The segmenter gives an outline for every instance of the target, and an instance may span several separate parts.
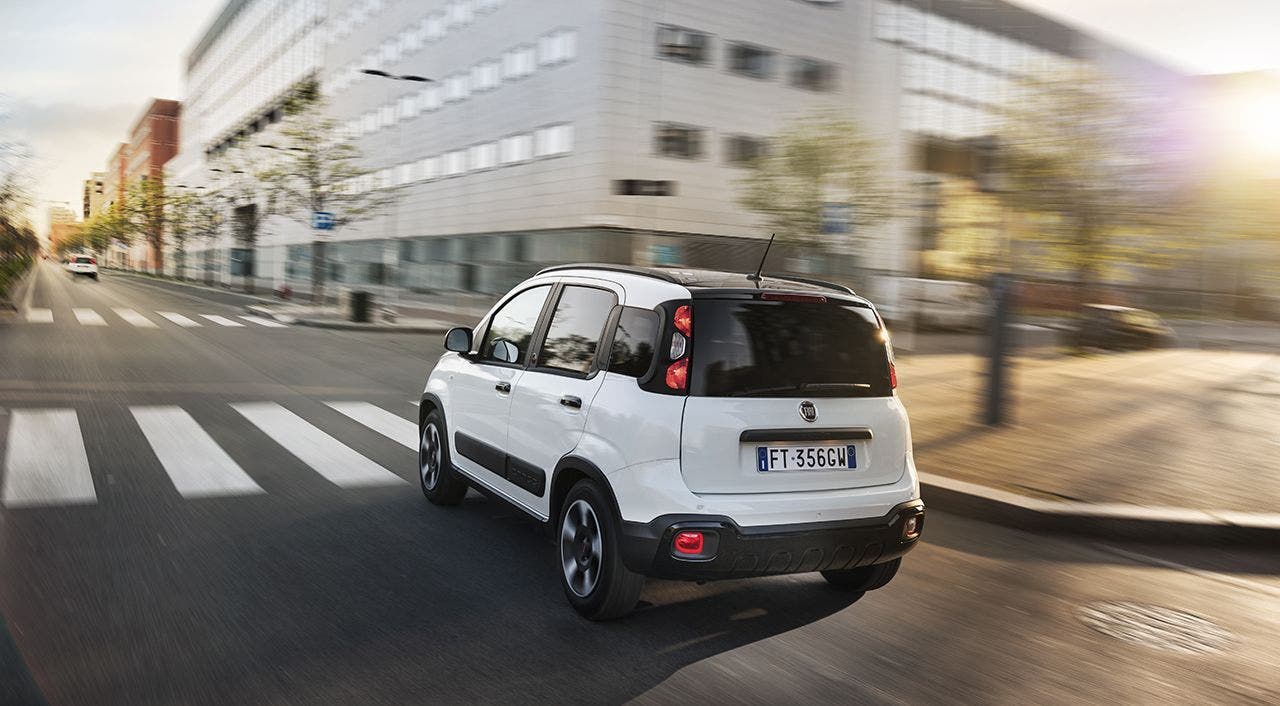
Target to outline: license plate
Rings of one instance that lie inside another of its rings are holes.
[[[835,445],[807,446],[757,446],[757,471],[764,472],[822,470],[843,470],[856,469],[856,447],[852,445]]]

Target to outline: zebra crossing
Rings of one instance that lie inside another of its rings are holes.
[[[81,326],[94,327],[106,327],[122,323],[140,329],[160,329],[166,327],[165,321],[182,328],[196,328],[207,326],[234,328],[288,328],[288,324],[260,316],[248,315],[227,316],[214,314],[198,314],[188,315],[171,311],[140,312],[132,308],[114,307],[102,312],[92,308],[76,307],[70,309],[71,316],[61,315],[55,316],[55,310],[48,308],[29,308],[24,316],[27,323],[38,324],[53,324],[59,321],[72,319]]]
[[[0,451],[0,508],[8,509],[52,507],[97,504],[103,470],[99,469],[97,480],[82,430],[80,412],[71,408],[9,408],[5,446]],[[186,409],[177,405],[128,405],[128,413],[136,425],[138,436],[149,448],[178,494],[185,499],[258,495],[267,493],[253,476],[255,469],[242,467]],[[405,479],[365,456],[287,407],[271,400],[228,404],[246,423],[260,431],[325,481],[344,489],[405,484]],[[341,418],[410,449],[417,450],[417,427],[412,421],[373,403],[357,401],[327,401],[323,404],[341,414]],[[111,439],[113,447],[129,446],[132,439]]]

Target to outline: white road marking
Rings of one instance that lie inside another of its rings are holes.
[[[201,314],[200,316],[223,326],[236,327],[242,327],[245,325],[238,322],[222,316],[217,315]]]
[[[413,450],[418,450],[417,427],[414,423],[367,402],[336,401],[324,403],[328,406],[371,429]]]
[[[107,326],[106,322],[97,312],[92,309],[86,308],[73,308],[73,312],[80,324],[91,326]]]
[[[91,504],[96,502],[96,493],[76,412],[72,409],[12,409],[4,469],[3,492],[0,496],[0,503],[9,508],[77,504]]]
[[[26,320],[32,323],[53,323],[53,313],[51,309],[45,308],[32,308],[27,311]]]
[[[262,402],[258,403],[233,403],[232,407],[275,441],[327,479],[342,487],[404,483],[403,479],[370,460],[277,403]]]
[[[131,406],[130,410],[142,431],[179,493],[185,497],[204,497],[251,494],[264,492],[185,410],[176,406]]]
[[[248,315],[242,315],[239,317],[253,323],[268,327],[287,327],[287,325],[279,322],[261,317]]]
[[[157,314],[178,325],[184,327],[201,327],[200,323],[183,315],[173,312],[158,311]]]
[[[157,328],[156,324],[134,310],[129,308],[114,308],[113,311],[121,318],[136,327],[145,328]]]

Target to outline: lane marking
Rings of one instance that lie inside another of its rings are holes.
[[[90,326],[106,326],[107,323],[95,310],[87,308],[73,308],[73,312],[80,324]]]
[[[282,406],[274,402],[232,403],[234,409],[287,450],[334,484],[344,487],[405,483],[402,478],[365,457]]]
[[[184,327],[201,327],[200,323],[183,315],[173,312],[158,311],[157,314],[178,325]]]
[[[156,324],[134,310],[129,308],[113,308],[113,311],[122,319],[136,327],[145,328],[157,328]]]
[[[26,321],[33,323],[53,323],[53,313],[51,309],[45,308],[32,308],[27,310]]]
[[[4,471],[4,485],[0,503],[9,508],[96,503],[96,495],[77,415],[74,409],[12,409]]]
[[[417,425],[377,406],[367,402],[351,401],[329,401],[326,405],[369,428],[413,450],[418,450]]]
[[[175,406],[130,406],[130,410],[157,457],[179,493],[185,497],[205,497],[253,494],[265,491],[234,461],[183,408]]]
[[[242,315],[239,317],[253,323],[268,327],[287,327],[287,325],[279,322],[261,317],[249,315]]]
[[[223,326],[234,327],[242,327],[245,325],[238,322],[222,316],[217,315],[201,314],[200,316]]]

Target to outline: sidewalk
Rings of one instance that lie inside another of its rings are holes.
[[[990,520],[995,512],[1019,527],[1163,539],[1280,539],[1280,355],[1175,349],[1099,356],[1015,359],[1011,425],[993,429],[977,423],[985,380],[983,359],[968,355],[911,356],[899,360],[900,393],[911,416],[917,468],[921,471],[926,502],[937,508]]]
[[[376,307],[371,312],[372,321],[364,322],[351,321],[348,312],[337,306],[318,306],[306,304],[273,302],[269,304],[250,304],[245,307],[249,312],[283,322],[328,329],[395,332],[404,333],[442,333],[455,326],[468,324],[460,320],[453,321],[415,316],[404,316],[403,310],[393,311]]]

